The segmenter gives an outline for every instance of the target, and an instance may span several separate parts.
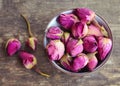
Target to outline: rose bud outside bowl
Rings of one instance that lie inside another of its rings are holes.
[[[111,48],[109,52],[106,56],[106,58],[102,61],[99,62],[97,66],[96,66],[94,70],[90,71],[87,69],[84,71],[74,72],[67,70],[60,65],[60,61],[58,64],[58,61],[51,61],[50,59],[50,61],[52,64],[54,66],[59,70],[69,75],[78,76],[83,76],[91,73],[97,70],[104,65],[110,56],[112,49],[112,48]],[[58,18],[60,14],[68,14],[73,13],[74,9],[72,10],[70,10],[63,12],[56,16],[49,22],[45,31],[44,40],[44,45],[45,49],[47,45],[50,41],[46,36],[46,34],[48,30],[51,26],[60,26],[58,27],[62,26],[58,23],[57,18]],[[95,13],[95,18],[98,23],[105,28],[108,33],[108,39],[109,37],[112,41],[112,47],[113,47],[113,40],[111,31],[108,25],[103,18],[96,14]]]

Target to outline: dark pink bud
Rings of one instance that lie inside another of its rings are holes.
[[[37,63],[36,57],[32,54],[22,51],[19,53],[19,57],[20,57],[22,61],[24,66],[26,67],[24,68],[30,69],[34,67]]]
[[[98,40],[98,48],[99,58],[100,60],[104,60],[111,49],[112,47],[112,43],[111,39],[103,37],[99,37]]]
[[[87,8],[78,8],[76,9],[75,10],[75,14],[80,18],[82,22],[86,22],[89,23],[93,20],[95,16],[95,12],[94,12],[91,10]]]
[[[12,56],[14,54],[20,49],[21,45],[20,41],[18,39],[14,38],[10,39],[9,39],[6,44],[6,51],[9,56]]]
[[[86,24],[84,23],[78,22],[74,24],[72,28],[72,33],[75,38],[82,38],[86,36],[88,32],[88,28]]]
[[[83,40],[83,42],[84,50],[88,52],[95,52],[97,50],[98,46],[97,42],[94,36],[86,36]]]
[[[70,37],[70,33],[68,32],[64,32],[62,38],[61,37],[62,42],[66,45]]]
[[[69,39],[68,44],[67,42],[66,49],[67,53],[68,53],[73,57],[77,56],[77,55],[83,51],[83,43],[81,39],[77,40],[78,39],[71,39],[73,38]]]
[[[47,33],[46,34],[47,37],[51,39],[60,39],[63,34],[63,32],[60,28],[56,26],[53,26],[49,28]]]
[[[79,20],[77,18],[75,15],[71,14],[60,14],[60,17],[59,15],[58,20],[59,24],[67,30],[71,29],[72,25]]]
[[[49,54],[49,59],[52,60],[60,60],[63,55],[64,55],[65,49],[64,44],[59,40],[51,40],[48,44],[46,48],[47,50],[48,56]]]
[[[34,51],[36,49],[37,41],[38,41],[37,38],[33,37],[32,37],[28,38],[28,39],[26,43],[28,47],[29,47]]]
[[[75,72],[77,72],[86,66],[88,62],[88,58],[87,55],[86,55],[82,53],[80,54],[73,60],[72,69],[71,70]]]
[[[60,60],[61,65],[65,68],[69,70],[71,69],[71,65],[72,57],[68,54],[67,54],[63,55],[63,56]]]
[[[97,52],[93,52],[95,53],[91,53],[87,54],[88,58],[89,58],[89,62],[88,62],[87,66],[90,71],[93,71],[97,65],[98,63],[98,61],[95,55]]]

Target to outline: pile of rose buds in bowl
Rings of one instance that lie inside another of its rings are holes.
[[[108,33],[104,26],[100,25],[96,19],[95,18],[96,15],[95,12],[87,8],[76,8],[70,13],[63,13],[58,16],[56,20],[58,22],[58,26],[53,26],[49,27],[46,33],[46,36],[49,41],[46,47],[47,53],[50,60],[59,63],[61,67],[69,71],[75,72],[88,71],[93,71],[98,65],[99,67],[99,63],[102,63],[105,59],[111,50],[112,46],[112,40],[108,35]]]

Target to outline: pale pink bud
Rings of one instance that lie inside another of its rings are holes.
[[[75,38],[82,38],[86,36],[88,32],[88,28],[86,24],[87,23],[78,22],[76,23],[72,26],[72,33]]]
[[[51,40],[48,44],[46,48],[47,50],[48,55],[50,60],[60,60],[63,55],[64,55],[65,49],[64,44],[59,40]]]
[[[91,10],[87,8],[79,8],[75,9],[75,14],[79,17],[82,22],[90,23],[94,18],[95,16],[95,12],[94,12]]]
[[[97,42],[94,36],[86,36],[83,40],[83,42],[84,50],[88,52],[95,52],[97,50],[98,46]]]
[[[68,54],[69,53],[72,57],[78,56],[77,55],[83,51],[83,43],[81,39],[77,40],[77,39],[70,38],[66,46],[66,50]]]
[[[64,54],[60,60],[61,65],[65,68],[69,70],[71,69],[71,64],[72,58],[69,54],[65,54],[65,56]]]
[[[24,66],[26,67],[24,68],[30,69],[34,67],[37,63],[36,57],[32,54],[22,51],[19,53],[19,57],[20,57],[22,61]]]
[[[73,14],[60,14],[59,18],[58,16],[58,21],[61,26],[65,28],[63,29],[70,30],[73,24],[78,21],[77,17]]]
[[[112,40],[108,38],[103,37],[99,37],[98,40],[98,48],[99,58],[100,60],[104,60],[105,59],[107,55],[110,51],[112,47]]]
[[[33,37],[30,37],[30,39],[29,37],[26,43],[26,44],[30,49],[35,50],[37,45],[37,40],[38,42],[37,38]]]
[[[54,39],[60,39],[63,34],[63,32],[60,28],[56,26],[53,26],[49,28],[46,34],[47,38]]]
[[[19,40],[15,38],[12,38],[8,40],[6,44],[6,51],[9,56],[12,56],[14,54],[20,49],[21,45],[20,41]]]
[[[82,53],[80,54],[73,60],[72,69],[71,70],[75,72],[78,72],[79,71],[86,66],[88,62],[88,58],[87,55],[86,55]]]
[[[87,66],[89,70],[89,71],[93,71],[96,67],[98,63],[98,61],[95,55],[97,52],[96,50],[96,52],[87,54],[88,58],[89,58],[89,62],[88,62]]]

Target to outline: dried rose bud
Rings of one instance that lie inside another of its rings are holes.
[[[108,38],[103,37],[99,37],[98,40],[98,48],[99,58],[100,60],[104,60],[111,49],[112,47],[112,40]]]
[[[93,35],[98,37],[99,36],[103,36],[103,35],[100,30],[99,28],[92,24],[87,28],[89,28],[88,31],[87,35]]]
[[[8,40],[6,44],[6,48],[5,46],[7,54],[10,56],[12,56],[14,54],[20,49],[21,45],[21,44],[19,40],[15,38],[12,38]]]
[[[58,20],[59,24],[67,30],[71,29],[72,25],[79,20],[77,18],[74,14],[60,14],[60,17],[59,15]]]
[[[51,39],[60,39],[63,34],[63,32],[60,28],[56,26],[53,26],[49,28],[47,33],[46,34],[47,37]]]
[[[77,55],[83,51],[83,43],[81,39],[77,40],[77,39],[70,38],[66,46],[66,50],[68,54],[69,53],[72,57],[78,56]]]
[[[88,62],[88,58],[87,55],[86,55],[82,53],[80,54],[73,60],[72,69],[71,70],[75,72],[77,72],[86,66]]]
[[[37,49],[36,48],[37,42],[37,38],[33,37],[29,37],[26,43],[28,47],[29,47],[33,50]]]
[[[75,38],[82,38],[86,36],[88,32],[88,28],[86,24],[81,22],[79,22],[75,23],[72,27],[72,33]]]
[[[19,52],[19,56],[22,61],[24,66],[25,66],[26,69],[32,69],[41,75],[47,77],[51,77],[47,74],[42,72],[41,71],[36,65],[37,65],[37,60],[35,56],[34,55],[24,51],[20,51],[22,52]]]
[[[70,33],[68,32],[64,32],[62,38],[61,37],[62,42],[66,45],[70,37]]]
[[[31,69],[32,69],[37,63],[36,57],[32,54],[22,51],[19,53],[19,57],[22,59],[23,65],[26,67],[24,68]]]
[[[30,23],[29,22],[24,15],[20,15],[25,19],[25,23],[26,22],[29,35],[29,37],[26,43],[28,47],[29,47],[33,50],[35,50],[37,45],[37,38],[33,36],[33,34],[31,30]]]
[[[95,55],[97,52],[98,51],[91,53],[87,54],[88,58],[89,58],[89,62],[88,62],[87,66],[90,71],[93,71],[97,65],[98,63],[98,61]]]
[[[69,70],[71,69],[71,64],[72,58],[69,54],[65,54],[65,56],[64,54],[60,60],[61,65],[65,68]]]
[[[83,42],[84,50],[88,52],[92,52],[91,53],[96,51],[98,47],[98,45],[96,40],[94,36],[86,36],[83,40]]]
[[[75,14],[80,18],[82,22],[86,22],[89,23],[93,20],[95,16],[95,12],[94,12],[91,10],[87,8],[78,8],[76,9],[75,10]]]
[[[65,48],[63,43],[59,40],[51,40],[48,44],[46,48],[47,50],[48,55],[50,60],[60,60],[61,58],[64,54]]]

